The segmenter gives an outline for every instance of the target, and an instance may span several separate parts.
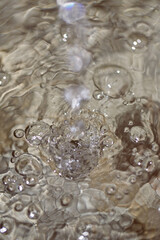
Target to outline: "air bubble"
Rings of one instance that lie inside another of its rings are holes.
[[[73,200],[73,196],[70,194],[64,194],[61,199],[61,202],[62,206],[66,206],[70,205],[70,204],[72,201]]]
[[[145,142],[147,138],[147,136],[146,131],[141,127],[139,126],[135,126],[131,128],[130,133],[130,137],[131,141],[132,141],[136,143],[138,143]]]
[[[110,195],[114,195],[116,193],[117,189],[116,185],[112,184],[109,184],[106,188],[105,193],[106,191],[106,194]]]
[[[102,100],[104,97],[104,95],[102,91],[96,90],[93,92],[93,98],[96,100]]]
[[[14,136],[17,138],[22,138],[24,135],[24,130],[22,129],[16,129],[14,132]]]
[[[103,148],[106,148],[107,146],[107,148],[112,146],[114,142],[112,138],[109,136],[104,136],[106,137],[102,140],[102,144]]]
[[[16,203],[14,208],[15,210],[15,211],[19,212],[23,210],[23,204],[19,202],[20,203]]]
[[[43,137],[47,134],[48,134],[50,130],[50,126],[48,124],[41,121],[41,122],[34,123],[28,126],[25,131],[25,136],[28,142],[32,145],[40,145],[41,142]]]
[[[40,216],[40,210],[35,204],[31,204],[28,208],[27,214],[29,218],[35,220],[39,218]]]
[[[10,75],[6,73],[2,72],[0,72],[0,87],[2,87],[8,84],[10,80]]]
[[[93,79],[96,87],[97,87],[105,94],[110,97],[114,98],[118,98],[128,93],[132,85],[132,78],[129,72],[125,69],[119,66],[115,65],[100,65],[100,66],[95,68]]]
[[[136,53],[137,52],[144,50],[146,48],[148,44],[148,39],[144,34],[138,33],[134,33],[130,34],[128,38],[128,42],[130,49],[131,50]]]
[[[11,223],[10,223],[9,219],[5,218],[2,217],[0,220],[0,233],[6,235],[10,233],[12,229]]]
[[[22,154],[18,159],[16,163],[16,164],[15,168],[17,172],[21,175],[25,175],[23,176],[30,175],[36,175],[38,176],[42,174],[42,167],[40,161],[36,156],[29,154]]]
[[[136,176],[135,175],[131,175],[129,178],[130,183],[134,184],[135,182],[136,184]]]

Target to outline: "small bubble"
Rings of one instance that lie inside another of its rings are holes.
[[[147,136],[146,132],[142,127],[138,126],[135,126],[131,128],[130,133],[130,137],[131,141],[135,142],[136,143],[142,142],[146,141]]]
[[[15,160],[10,161],[13,163],[17,160],[14,159],[15,158],[19,157],[21,154],[19,151],[15,150],[12,152],[12,155],[14,158],[11,159],[13,159]]]
[[[152,151],[157,152],[158,152],[159,148],[159,145],[157,143],[153,142],[152,145]]]
[[[24,185],[22,183],[18,185],[18,189],[21,193],[24,189]]]
[[[13,183],[9,183],[7,186],[7,190],[10,192],[14,192],[16,189],[16,185]]]
[[[104,97],[104,95],[102,91],[96,90],[93,92],[93,98],[96,100],[102,100]]]
[[[127,127],[124,128],[124,133],[127,133],[131,130]]]
[[[15,209],[14,207],[15,211],[19,212],[23,210],[23,204],[21,203],[16,203],[15,205]]]
[[[46,123],[41,121],[40,122],[34,123],[28,126],[25,130],[25,136],[28,142],[32,145],[40,145],[43,137],[47,134],[48,134],[50,130],[50,126]]]
[[[36,176],[32,175],[28,176],[26,176],[25,181],[26,185],[31,186],[31,187],[36,185],[38,182],[38,178]]]
[[[40,214],[40,210],[39,209],[35,204],[31,204],[28,208],[27,214],[29,218],[34,220],[39,218]]]
[[[6,175],[5,175],[2,180],[4,185],[6,185],[10,183],[11,181],[11,180],[10,176]]]
[[[133,121],[129,121],[128,124],[129,126],[133,126]]]
[[[112,138],[109,136],[107,136],[103,139],[102,144],[104,147],[111,147],[113,144],[114,143]]]
[[[7,85],[10,80],[10,75],[6,73],[2,72],[0,72],[0,88],[2,85],[2,87],[6,85]]]
[[[24,135],[24,130],[22,129],[16,129],[14,132],[14,136],[17,138],[22,138]]]
[[[136,184],[136,176],[135,175],[131,175],[129,178],[130,183],[134,184],[135,182]]]
[[[70,204],[72,201],[73,200],[73,196],[70,194],[64,194],[61,199],[61,202],[62,206],[66,206],[70,205]]]
[[[10,233],[11,229],[11,225],[9,221],[5,219],[1,219],[0,222],[0,232],[1,234],[5,234],[5,235]]]
[[[115,194],[117,190],[116,185],[110,184],[112,185],[108,185],[106,188],[106,190],[105,190],[108,195],[114,195]]]

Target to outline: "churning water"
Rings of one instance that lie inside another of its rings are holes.
[[[64,0],[0,0],[0,162],[0,240],[160,240],[160,101],[160,0],[102,0],[69,2]]]

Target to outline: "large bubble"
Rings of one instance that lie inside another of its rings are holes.
[[[93,78],[95,86],[101,90],[105,94],[110,97],[114,98],[118,98],[128,93],[132,85],[132,78],[129,72],[125,69],[119,66],[115,65],[111,65],[103,64],[105,65],[101,65],[96,68],[95,69]]]

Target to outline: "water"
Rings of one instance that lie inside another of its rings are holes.
[[[0,147],[0,240],[142,240],[160,240],[160,234],[159,226],[160,218],[160,92],[159,84],[160,78],[160,24],[160,0],[147,1],[125,0],[119,1],[115,0],[77,1],[72,2],[65,0],[13,0],[0,0],[0,134],[1,138]]]

